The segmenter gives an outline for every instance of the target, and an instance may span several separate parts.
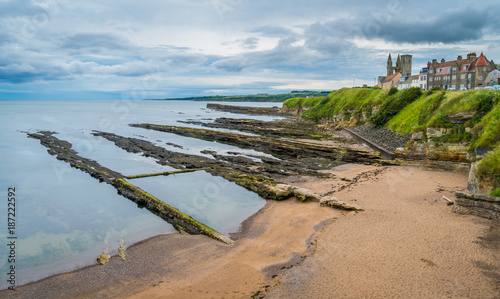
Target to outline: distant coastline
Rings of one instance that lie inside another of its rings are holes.
[[[155,99],[156,100],[175,100],[198,101],[220,101],[243,102],[283,102],[289,99],[294,98],[322,97],[327,96],[332,91],[309,91],[305,90],[303,91],[293,91],[289,93],[272,95],[272,94],[241,95],[223,96],[216,95],[214,96],[190,97],[182,98],[177,98]]]

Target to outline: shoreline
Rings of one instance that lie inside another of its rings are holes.
[[[334,292],[340,297],[353,297],[371,294],[378,299],[394,291],[405,292],[399,286],[386,283],[397,280],[392,274],[410,271],[406,275],[413,278],[401,284],[409,289],[414,298],[426,298],[416,287],[425,281],[428,292],[439,295],[463,288],[462,284],[475,291],[485,293],[484,298],[494,298],[500,291],[492,288],[490,282],[500,281],[500,262],[494,259],[500,243],[500,227],[497,222],[472,216],[453,214],[439,194],[449,195],[455,187],[465,188],[466,174],[422,170],[410,167],[379,167],[354,164],[346,164],[328,171],[337,175],[337,179],[329,179],[299,176],[290,178],[290,182],[298,186],[307,186],[319,193],[334,192],[340,199],[359,204],[364,208],[365,212],[348,212],[320,206],[317,202],[300,202],[293,198],[282,202],[268,201],[263,208],[243,222],[239,233],[230,234],[236,245],[226,245],[204,236],[170,234],[153,237],[130,246],[127,250],[127,261],[121,262],[115,255],[105,266],[91,266],[47,278],[18,288],[17,295],[34,298],[50,297],[67,298],[99,297],[106,298],[124,297],[129,298],[206,298],[214,297],[247,298],[255,294],[269,298],[280,298],[292,294],[314,294],[319,297],[331,294],[332,289],[325,287],[335,281],[338,289]],[[365,234],[367,230],[399,241],[391,244],[413,244],[408,249],[396,251],[395,261],[387,260],[385,256],[394,254],[375,238]],[[387,266],[392,263],[392,271],[379,273],[381,277],[390,278],[383,285],[387,292],[368,282],[379,278],[350,277],[366,270],[382,272]],[[369,255],[355,256],[365,246],[372,247],[366,240],[377,244]],[[376,190],[397,195],[388,202],[383,196],[375,195]],[[353,271],[331,271],[346,262]],[[389,230],[373,231],[378,224],[393,227]],[[422,240],[433,240],[433,236],[447,248],[444,252],[437,243]],[[421,189],[412,186],[412,181],[424,184]],[[353,291],[349,288],[353,283],[359,285],[359,290]],[[450,277],[452,281],[443,285],[439,281]],[[408,250],[422,253],[414,258]],[[437,252],[429,251],[429,246],[437,246]],[[428,275],[414,277],[415,271]],[[425,244],[411,243],[414,238]],[[420,223],[416,228],[412,226],[413,221]],[[401,227],[405,233],[400,235]]]
[[[240,227],[238,231],[233,233],[228,233],[229,237],[235,241],[244,238],[250,227],[255,218],[259,216],[259,214],[263,212],[267,205],[268,201],[266,199],[266,204],[258,211],[247,218],[242,222]],[[22,287],[27,287],[33,284],[43,283],[45,281],[57,277],[57,276],[73,274],[74,273],[95,267],[102,267],[97,263],[92,263],[94,264],[86,265],[81,267],[77,267],[74,269],[53,274],[47,277],[40,279],[28,282],[21,285],[17,285],[15,289]],[[162,234],[150,237],[140,241],[134,243],[126,247],[127,250],[131,249],[137,246],[142,246],[150,242],[154,242],[157,238],[164,238],[169,236],[182,235],[178,232],[173,232],[175,233]],[[113,254],[110,259],[118,259],[118,254]],[[9,291],[6,289],[1,289],[0,293],[4,291]]]

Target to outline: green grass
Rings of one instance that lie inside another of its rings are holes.
[[[382,105],[377,113],[370,119],[373,124],[379,127],[382,127],[408,105],[418,99],[422,94],[421,89],[413,87],[405,91],[399,92],[395,92],[392,87],[388,94],[389,98]]]
[[[500,196],[500,143],[496,148],[485,157],[481,161],[478,165],[476,173],[480,179],[489,178],[492,180],[493,185],[495,189],[492,194],[497,194],[491,196]]]
[[[431,118],[435,116],[437,109],[441,104],[445,96],[445,91],[434,93],[429,96],[422,96],[409,105],[401,111],[386,124],[388,128],[400,134],[404,135],[412,133],[412,132],[421,130],[424,128]]]
[[[473,129],[474,134],[477,136],[471,143],[471,149],[482,148],[494,148],[500,144],[500,100],[497,99],[497,103],[489,113],[488,113],[477,123]]]
[[[327,119],[348,110],[352,112],[347,114],[360,113],[361,109],[382,103],[387,94],[387,90],[364,88],[344,88],[339,90],[334,91],[324,98],[315,100],[307,99],[303,102],[303,107],[312,107],[301,115],[305,118],[317,121],[321,119]],[[298,103],[298,100],[292,99],[284,103],[284,106],[292,107],[297,107]]]
[[[327,97],[313,97],[309,98],[293,98],[288,100],[283,104],[284,106],[295,107],[301,106],[305,108],[313,107],[314,106],[326,98]]]

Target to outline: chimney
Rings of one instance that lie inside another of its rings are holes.
[[[462,55],[459,55],[457,58],[457,60],[462,60],[462,58],[463,60]]]
[[[433,65],[437,63],[437,59],[433,59],[432,62]]]
[[[444,57],[443,59],[442,57],[441,63],[444,63],[445,61]]]
[[[467,60],[472,60],[476,58],[476,53],[474,52],[470,53],[467,55]]]

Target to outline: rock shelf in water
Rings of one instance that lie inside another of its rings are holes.
[[[48,148],[49,154],[56,155],[58,160],[66,161],[69,165],[89,174],[94,177],[115,187],[119,194],[143,206],[171,224],[180,231],[184,231],[191,234],[203,234],[228,244],[232,244],[232,240],[228,237],[207,226],[188,215],[169,205],[158,199],[150,194],[126,181],[123,175],[102,166],[95,161],[80,156],[72,148],[71,143],[57,138],[53,136],[54,132],[48,132],[33,133],[28,134],[29,138],[39,139],[42,145]]]

